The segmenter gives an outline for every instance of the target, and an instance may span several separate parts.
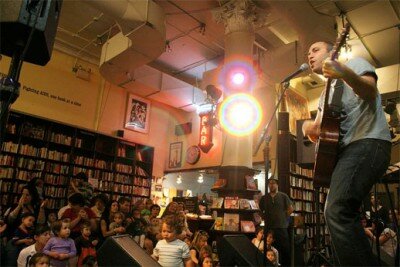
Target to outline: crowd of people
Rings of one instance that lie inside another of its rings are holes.
[[[94,195],[93,190],[85,174],[80,173],[72,179],[68,193],[68,205],[56,211],[46,209],[46,200],[43,194],[43,181],[38,178],[32,179],[27,185],[23,187],[21,196],[17,204],[10,207],[3,213],[0,230],[1,236],[1,266],[31,266],[97,266],[97,251],[107,238],[116,235],[129,234],[143,249],[163,266],[213,266],[211,247],[207,244],[208,234],[200,231],[194,234],[189,230],[185,214],[184,203],[170,202],[161,217],[160,212],[161,208],[150,200],[138,201],[131,207],[131,198],[121,197],[117,200],[110,200],[107,195],[103,194]]]

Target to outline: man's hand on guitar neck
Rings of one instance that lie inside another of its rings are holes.
[[[343,79],[345,83],[347,83],[359,97],[368,101],[373,100],[377,97],[378,90],[376,86],[376,80],[374,76],[368,73],[364,75],[360,76],[344,64],[340,62],[329,59],[326,59],[323,63],[322,72],[324,77],[332,79]]]

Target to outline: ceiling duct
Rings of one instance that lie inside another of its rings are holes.
[[[331,17],[322,15],[318,13],[309,5],[305,5],[303,1],[283,1],[270,0],[266,1],[256,1],[257,4],[265,8],[271,8],[279,14],[297,33],[303,54],[307,52],[309,46],[316,41],[329,41],[333,42],[336,39],[337,33],[335,25],[335,20],[334,16]]]
[[[159,57],[163,53],[165,49],[166,32],[165,27],[165,15],[162,8],[150,0],[116,0],[110,1],[84,0],[89,4],[115,19],[121,31],[121,32],[106,41],[102,48],[99,70],[103,77],[108,81],[114,84],[122,84],[127,82],[131,79],[129,74],[138,67],[145,65]]]

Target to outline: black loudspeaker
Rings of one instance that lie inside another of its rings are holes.
[[[111,266],[141,266],[145,267],[152,266],[156,267],[161,265],[149,255],[128,235],[123,235],[119,236],[115,236],[109,237],[106,240],[97,252],[98,264],[100,266],[108,267]]]
[[[123,138],[124,136],[124,130],[117,130],[116,133],[117,137],[119,137]]]
[[[289,131],[289,113],[287,112],[278,112],[278,130],[281,131]]]
[[[190,122],[186,123],[178,125],[175,126],[175,135],[178,136],[190,134],[192,131],[192,124],[193,123]]]
[[[35,29],[26,54],[23,60],[35,64],[45,66],[50,59],[52,53],[62,2],[62,0],[48,0],[44,1],[32,0],[14,0],[12,1],[0,1],[0,26],[1,30],[0,49],[0,53],[12,57],[17,49],[23,50],[27,41],[32,29]]]
[[[304,136],[302,130],[302,126],[305,120],[297,120],[296,122],[296,126],[297,152],[297,163],[301,165],[302,164],[312,165],[315,161],[315,144],[311,142],[308,138]]]
[[[225,235],[222,239],[217,242],[217,248],[220,264],[220,266],[263,266],[264,256],[251,242],[247,236],[243,235]],[[267,263],[267,266],[274,266],[273,264],[266,259]]]

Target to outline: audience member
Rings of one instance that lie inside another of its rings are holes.
[[[163,217],[170,215],[175,215],[177,212],[178,207],[178,203],[173,201],[171,202],[166,206],[165,210],[162,215],[161,218],[165,218]]]
[[[279,266],[278,262],[277,261],[278,258],[274,251],[271,249],[267,249],[267,254],[266,256],[269,261],[275,266]]]
[[[46,255],[43,253],[40,252],[35,254],[30,258],[29,263],[29,267],[46,267],[50,266],[50,258]]]
[[[190,258],[189,248],[186,243],[178,239],[177,237],[182,231],[184,222],[177,216],[171,215],[165,217],[163,221],[161,234],[163,239],[159,241],[154,249],[152,256],[164,267],[168,266],[181,267],[185,266],[188,267],[192,266],[192,262]]]
[[[131,202],[129,198],[125,197],[121,197],[118,199],[119,207],[119,211],[123,212],[126,222],[126,226],[130,224],[132,222],[131,219],[130,204]]]
[[[374,244],[376,241],[376,236],[380,231],[379,238],[379,242],[381,253],[381,257],[384,262],[390,266],[394,265],[395,261],[397,245],[397,237],[395,232],[387,227],[383,229],[383,231],[379,230],[375,223],[376,222],[372,222],[372,226],[369,228],[364,228],[365,232],[367,236],[370,240],[373,248],[376,252],[376,247]],[[385,256],[388,255],[388,257]]]
[[[17,205],[7,209],[4,215],[6,218],[7,225],[8,237],[12,237],[12,236],[21,223],[21,219],[24,213],[32,213],[37,220],[35,221],[39,224],[45,223],[45,215],[44,206],[41,202],[36,202],[36,203],[32,201],[32,194],[29,188],[25,186],[22,190],[22,193]]]
[[[94,205],[91,208],[96,217],[96,221],[100,222],[103,211],[104,212],[106,205],[108,202],[108,198],[107,196],[103,194],[99,194],[93,198]]]
[[[6,248],[6,266],[17,266],[17,261],[18,255],[21,250],[31,245],[35,242],[33,238],[34,236],[33,229],[35,218],[32,213],[23,213],[20,226],[16,229],[12,238],[8,242]]]
[[[91,227],[89,223],[85,223],[81,225],[81,236],[76,239],[75,240],[75,244],[77,252],[78,257],[78,261],[77,265],[78,267],[82,267],[83,265],[83,261],[87,256],[91,255],[95,257],[96,257],[96,250],[95,248],[98,243],[98,240],[94,238],[91,234]]]
[[[280,254],[279,257],[279,262],[284,266],[290,266],[290,260],[291,250],[288,230],[289,222],[288,218],[294,209],[291,201],[287,194],[282,192],[278,191],[278,181],[276,177],[271,177],[268,181],[268,186],[269,192],[262,197],[260,201],[260,210],[263,212],[265,221],[268,231],[272,229],[274,233],[275,245]]]
[[[376,199],[374,194],[371,194],[370,202],[371,204],[371,209],[370,214],[371,224],[377,220],[379,221],[380,220],[384,223],[385,227],[389,222],[389,214],[387,208],[382,206],[381,201],[377,196]]]
[[[51,237],[50,233],[50,229],[47,225],[43,225],[43,226],[40,225],[35,228],[34,235],[34,237],[35,243],[21,250],[21,251],[18,256],[17,262],[17,266],[20,267],[24,267],[28,266],[29,261],[33,255],[39,252],[42,252],[44,247],[50,238]]]
[[[256,232],[256,237],[252,239],[252,243],[262,252],[264,251],[264,231],[262,227],[257,227]]]
[[[108,207],[107,206],[104,212],[103,211],[102,217],[100,223],[102,240],[99,240],[102,242],[104,239],[117,233],[120,234],[125,233],[125,227],[122,226],[118,228],[113,229],[109,229],[109,226],[112,221],[113,223],[113,218],[115,213],[119,212],[119,203],[116,201],[112,201]]]
[[[200,256],[200,251],[203,247],[207,245],[207,243],[209,236],[205,231],[197,231],[193,239],[192,245],[190,249],[190,254],[192,262],[193,262],[197,265],[199,264]]]
[[[109,226],[109,230],[114,232],[114,234],[118,234],[118,232],[114,230],[121,227],[123,227],[124,219],[124,214],[122,212],[118,211],[114,213],[113,213],[112,217],[112,221]]]
[[[70,208],[65,211],[61,219],[70,219],[71,238],[77,238],[80,234],[81,225],[85,222],[89,222],[93,231],[95,231],[97,226],[95,218],[95,215],[90,208],[84,206],[84,200],[83,196],[79,193],[75,193],[68,198],[68,203],[69,201]]]
[[[71,232],[70,229],[70,224],[69,220],[60,220],[54,223],[53,231],[56,236],[51,238],[50,239],[45,246],[42,252],[50,257],[50,263],[52,267],[66,267],[68,264],[68,260],[76,256],[76,248],[73,239],[69,238]]]

